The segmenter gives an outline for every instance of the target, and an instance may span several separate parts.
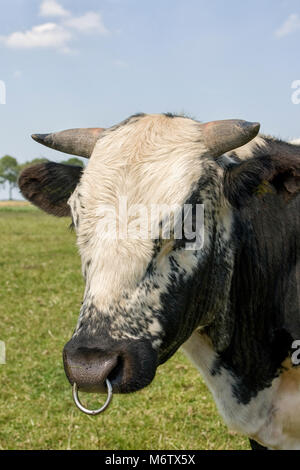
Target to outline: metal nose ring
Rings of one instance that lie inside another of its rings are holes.
[[[109,380],[107,378],[106,380],[107,391],[108,395],[105,404],[100,408],[96,410],[90,410],[84,407],[80,401],[78,395],[78,388],[76,383],[73,384],[72,392],[74,401],[77,407],[84,413],[88,415],[92,415],[94,416],[99,414],[105,411],[109,405],[112,399],[113,395],[112,386]]]

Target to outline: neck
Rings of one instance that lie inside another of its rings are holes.
[[[272,382],[285,358],[288,356],[293,340],[300,338],[299,300],[299,267],[297,263],[300,248],[297,239],[298,223],[292,218],[295,211],[287,209],[277,196],[267,195],[263,199],[255,198],[250,206],[236,213],[233,229],[234,235],[234,267],[230,285],[229,295],[223,305],[223,315],[221,323],[217,318],[206,330],[221,361],[238,376],[242,378],[246,387],[251,388],[255,383],[256,391],[262,389]],[[226,341],[220,346],[218,338],[224,337],[224,330],[226,335]]]

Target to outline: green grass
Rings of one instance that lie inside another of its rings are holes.
[[[210,394],[196,370],[192,367],[181,353],[177,353],[170,361],[158,369],[155,380],[146,390],[130,395],[115,396],[109,409],[103,414],[96,417],[89,417],[79,412],[73,404],[70,387],[64,374],[61,355],[64,344],[70,339],[76,324],[84,288],[80,270],[80,261],[75,244],[75,235],[68,230],[69,220],[52,218],[31,207],[0,207],[1,252],[0,261],[0,340],[5,341],[7,350],[7,365],[0,365],[0,449],[112,449],[116,450],[149,449],[249,449],[246,439],[228,431],[218,415]],[[102,397],[88,396],[88,406],[98,406]]]

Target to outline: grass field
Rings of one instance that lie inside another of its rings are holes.
[[[101,416],[89,417],[80,413],[73,404],[70,387],[64,373],[61,356],[64,344],[70,339],[77,320],[83,293],[83,283],[80,271],[80,261],[75,244],[75,234],[68,230],[69,220],[50,217],[27,205],[1,204],[0,209],[1,255],[0,260],[0,340],[5,341],[7,352],[7,365],[0,365],[0,449],[140,449],[250,449],[247,440],[228,431],[219,417],[210,395],[200,376],[181,353],[177,353],[168,363],[159,368],[155,380],[147,389],[131,395],[115,396],[109,409]],[[88,396],[89,406],[99,405],[98,396]]]

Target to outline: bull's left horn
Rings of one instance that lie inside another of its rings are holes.
[[[256,137],[260,129],[260,123],[254,123],[241,120],[224,120],[222,121],[213,121],[202,125],[203,136],[206,147],[211,151],[214,156],[218,156],[231,150],[235,149],[244,145]]]
[[[32,138],[39,143],[51,148],[68,154],[75,155],[87,158],[90,158],[96,143],[102,132],[106,129],[100,128],[89,128],[83,129],[72,129],[50,134],[33,134]]]

